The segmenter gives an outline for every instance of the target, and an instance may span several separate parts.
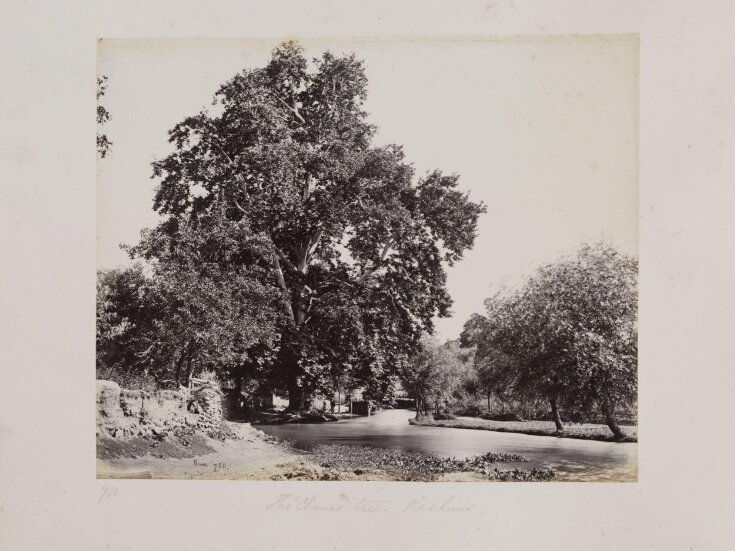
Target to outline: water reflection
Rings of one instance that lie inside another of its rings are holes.
[[[580,440],[466,429],[413,426],[407,422],[414,413],[407,410],[387,410],[370,417],[354,418],[331,423],[308,424],[266,425],[258,427],[266,433],[293,442],[297,448],[306,449],[317,444],[334,443],[361,445],[392,449],[426,452],[441,456],[463,458],[488,452],[517,453],[527,458],[530,462],[512,465],[524,468],[553,468],[561,480],[594,481],[635,481],[637,477],[637,443],[620,443]]]

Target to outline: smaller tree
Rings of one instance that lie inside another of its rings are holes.
[[[148,378],[150,384],[155,385],[155,374],[151,369],[151,364],[146,361],[146,351],[152,350],[155,346],[160,299],[152,282],[145,274],[141,264],[137,263],[128,268],[100,271],[97,275],[97,294],[96,345],[97,377],[103,379],[114,379],[125,386],[142,386]]]
[[[203,370],[234,371],[255,359],[250,352],[275,345],[277,340],[278,308],[280,297],[273,288],[262,284],[257,264],[240,262],[241,257],[264,254],[257,250],[263,244],[242,224],[234,228],[214,217],[191,222],[206,227],[206,231],[191,231],[188,227],[178,228],[173,237],[161,229],[145,232],[141,244],[129,250],[132,256],[147,261],[146,270],[140,264],[127,270],[109,272],[100,276],[104,288],[98,298],[98,349],[101,366],[114,372],[142,372],[152,375],[162,385],[167,379],[177,385]]]
[[[616,437],[624,436],[615,420],[615,409],[621,403],[631,405],[636,393],[637,371],[637,261],[619,253],[605,243],[583,246],[575,257],[544,266],[518,291],[486,300],[487,321],[474,320],[467,332],[478,344],[479,366],[491,356],[490,351],[496,350],[506,357],[501,372],[516,394],[541,397],[549,401],[557,430],[563,430],[559,409],[564,404],[588,409],[596,405],[603,414],[610,429]],[[490,361],[489,373],[495,373]]]
[[[478,393],[486,398],[488,411],[491,407],[491,398],[494,394],[498,399],[504,402],[513,395],[513,378],[517,370],[513,357],[505,353],[493,343],[493,328],[490,321],[487,317],[474,313],[465,324],[460,337],[460,342],[463,347],[472,347],[474,351],[473,361],[474,369],[473,379]]]
[[[465,364],[457,345],[440,345],[434,338],[424,337],[416,353],[412,355],[402,368],[401,373],[401,381],[404,387],[414,399],[416,404],[416,417],[420,416],[421,411],[427,412],[431,405],[437,414],[440,412],[441,404],[449,399],[462,385],[466,373]]]

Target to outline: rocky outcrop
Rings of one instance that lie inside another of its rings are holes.
[[[196,427],[200,430],[207,432],[218,429],[222,422],[223,417],[222,392],[210,385],[205,385],[193,391],[188,401],[188,410],[197,414]]]
[[[165,390],[154,394],[140,390],[121,389],[118,384],[111,381],[97,380],[97,436],[125,437],[164,438],[169,434],[177,434],[199,430],[208,434],[218,433],[221,429],[222,421],[222,396],[220,391],[212,386],[206,385],[191,393],[186,390],[175,391]]]
[[[120,398],[121,390],[118,384],[111,381],[101,380],[97,380],[97,408],[98,422],[100,417],[105,418],[111,418],[116,417],[122,414],[120,403]]]
[[[126,416],[125,412],[122,407],[122,390],[119,385],[111,381],[97,380],[97,435],[108,435],[114,437],[120,437],[136,433],[138,423],[138,419],[131,416]]]

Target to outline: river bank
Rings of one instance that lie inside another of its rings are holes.
[[[424,453],[395,450],[384,450],[361,446],[329,445],[318,446],[309,451],[295,449],[288,444],[265,434],[246,423],[227,423],[233,437],[222,441],[198,433],[184,441],[173,438],[161,441],[144,438],[124,438],[99,437],[97,448],[97,477],[101,479],[118,478],[264,480],[322,480],[405,481],[541,481],[554,479],[553,471],[545,469],[522,469],[524,458],[513,454],[488,454],[460,460],[443,458]]]
[[[615,439],[610,430],[605,424],[578,423],[565,425],[562,433],[557,432],[554,423],[550,421],[496,421],[470,417],[459,417],[452,419],[436,420],[429,416],[422,416],[417,419],[410,419],[409,423],[413,425],[464,429],[483,430],[499,432],[515,433],[538,436],[553,436],[561,438],[565,438],[611,442],[637,442],[637,426],[620,426],[626,436],[622,439]]]

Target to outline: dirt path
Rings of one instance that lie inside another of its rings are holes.
[[[281,445],[273,443],[272,439],[247,424],[232,424],[233,430],[237,431],[239,439],[222,442],[199,435],[187,446],[171,442],[156,443],[143,439],[116,440],[102,437],[98,442],[97,478],[210,479],[267,479],[284,475],[298,466],[307,464],[303,457]]]
[[[97,479],[185,479],[222,480],[389,480],[394,479],[383,471],[373,470],[357,473],[350,470],[322,467],[303,454],[277,441],[248,424],[230,423],[230,427],[238,433],[239,439],[222,442],[199,434],[186,446],[177,442],[165,441],[160,443],[140,438],[123,440],[103,437],[98,440]]]
[[[187,479],[220,480],[347,480],[380,481],[408,480],[463,481],[487,481],[489,477],[477,472],[453,472],[464,470],[445,465],[443,469],[430,469],[431,457],[423,455],[347,446],[318,450],[308,455],[291,448],[247,424],[227,423],[239,438],[218,441],[198,433],[185,443],[174,439],[168,439],[161,442],[142,438],[117,439],[108,437],[99,437],[97,447],[97,479]],[[434,462],[443,461],[433,457]]]

